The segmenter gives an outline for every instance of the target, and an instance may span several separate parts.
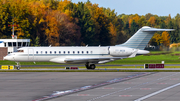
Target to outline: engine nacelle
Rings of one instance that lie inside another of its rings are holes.
[[[50,60],[50,62],[61,63],[66,63],[64,60],[64,58],[54,58]]]
[[[109,50],[111,56],[118,56],[116,57],[120,56],[123,57],[121,56],[126,57],[127,57],[131,55],[132,54],[134,54],[132,53],[136,50],[132,48],[120,47],[115,47],[117,46],[113,47],[110,47]]]

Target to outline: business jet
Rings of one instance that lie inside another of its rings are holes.
[[[174,29],[163,29],[153,28],[146,26],[145,26],[140,29],[128,40],[124,43],[119,45],[111,46],[76,46],[66,47],[68,46],[60,47],[25,47],[19,48],[17,52],[15,52],[11,53],[4,57],[4,60],[8,60],[17,62],[17,69],[21,69],[20,68],[19,62],[45,62],[66,63],[64,64],[85,64],[86,68],[89,69],[94,69],[96,68],[95,64],[101,64],[121,59],[135,57],[136,55],[140,55],[147,54],[150,52],[144,49],[156,31],[174,31]]]

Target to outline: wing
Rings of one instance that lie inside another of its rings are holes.
[[[97,58],[84,58],[72,59],[68,59],[68,58],[64,60],[66,63],[88,63],[86,62],[93,63],[105,63],[116,60],[125,58],[129,58],[127,57],[100,57],[102,58],[99,57]]]
[[[72,63],[70,64],[75,63],[88,63],[86,62],[93,63],[97,63],[95,64],[100,63],[105,63],[116,60],[125,58],[129,58],[127,57],[102,57],[88,58],[65,58],[57,57],[59,58],[54,58],[50,60],[50,62],[63,63]]]

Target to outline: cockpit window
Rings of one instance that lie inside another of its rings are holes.
[[[18,52],[24,52],[24,50],[18,50]]]

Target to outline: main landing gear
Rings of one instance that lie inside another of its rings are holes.
[[[95,64],[91,64],[87,63],[85,65],[87,69],[92,69],[93,71],[96,67]]]
[[[15,62],[17,63],[16,68],[17,66],[17,70],[21,70],[20,69],[21,66],[19,62]]]

